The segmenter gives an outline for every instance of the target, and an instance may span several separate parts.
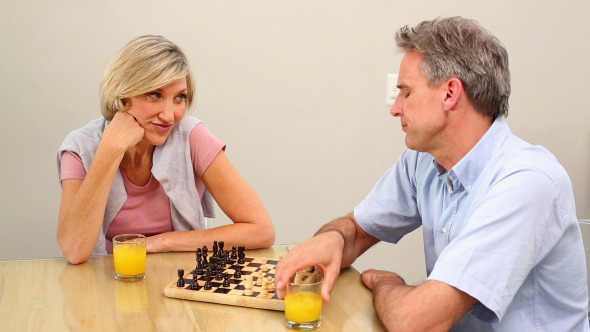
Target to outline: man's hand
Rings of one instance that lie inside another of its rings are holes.
[[[324,279],[322,289],[322,297],[324,302],[329,302],[331,292],[334,284],[340,272],[344,243],[344,239],[340,232],[336,231],[329,231],[317,235],[309,240],[298,245],[290,250],[287,256],[277,264],[276,275],[276,288],[278,297],[282,299],[284,296],[286,286],[293,278],[296,272],[311,266],[316,266],[321,269],[324,275]]]

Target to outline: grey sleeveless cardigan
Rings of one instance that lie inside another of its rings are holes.
[[[193,128],[202,121],[190,116],[185,116],[181,122],[174,128],[164,144],[155,148],[153,159],[152,175],[161,183],[170,201],[172,223],[174,230],[180,231],[200,229],[206,229],[206,218],[215,218],[214,199],[206,189],[200,204],[199,194],[196,187],[188,137]],[[58,173],[61,166],[61,156],[64,151],[71,151],[77,153],[81,158],[87,173],[103,134],[104,129],[109,122],[101,117],[81,128],[70,133],[65,139],[57,153]],[[92,255],[106,255],[106,235],[108,228],[128,197],[120,170],[116,174],[108,200],[101,232]]]

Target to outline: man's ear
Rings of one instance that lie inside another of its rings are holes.
[[[444,111],[451,111],[455,109],[463,92],[463,85],[461,80],[457,77],[453,77],[443,83],[443,87],[446,93],[443,101]]]

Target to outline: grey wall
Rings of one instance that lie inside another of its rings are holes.
[[[54,153],[66,134],[99,116],[98,87],[104,69],[114,53],[130,39],[141,34],[162,34],[181,46],[190,58],[197,82],[197,104],[191,113],[205,121],[213,133],[228,143],[228,156],[261,196],[277,226],[277,244],[305,241],[322,223],[351,211],[389,166],[394,163],[405,146],[398,120],[391,117],[385,105],[386,74],[397,73],[402,54],[395,53],[392,34],[401,26],[440,16],[460,15],[477,19],[504,42],[510,54],[513,90],[508,121],[514,132],[532,143],[544,145],[558,157],[571,176],[575,189],[579,218],[590,217],[590,180],[588,173],[590,142],[589,45],[590,3],[586,0],[541,1],[387,1],[335,0],[97,1],[0,1],[0,110],[2,117],[0,160],[0,259],[20,259],[58,256],[55,235],[60,194]],[[424,273],[420,233],[406,237],[398,248],[384,243],[371,250],[354,265],[361,270],[370,266],[395,269],[411,281],[420,281]],[[228,222],[222,214],[216,223]]]

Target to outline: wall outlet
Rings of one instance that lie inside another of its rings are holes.
[[[392,107],[400,91],[397,87],[398,74],[388,74],[387,76],[386,91],[386,106],[388,107]]]

